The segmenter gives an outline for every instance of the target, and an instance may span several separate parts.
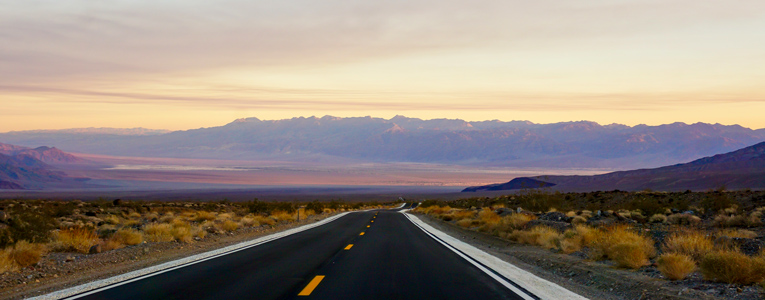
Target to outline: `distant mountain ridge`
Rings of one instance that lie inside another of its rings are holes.
[[[695,160],[691,162],[658,168],[616,172],[606,174],[590,176],[544,176],[532,177],[532,179],[541,180],[556,184],[555,189],[570,191],[617,190],[643,190],[647,189],[663,191],[706,190],[722,187],[733,189],[765,189],[765,141],[755,145],[724,154],[720,154]]]
[[[538,124],[526,121],[490,121],[472,122],[448,119],[423,120],[401,116],[385,119],[368,117],[344,118],[326,116],[278,120],[240,119],[222,126],[164,133],[136,135],[125,135],[87,131],[23,132],[0,133],[0,140],[21,145],[56,145],[68,151],[98,154],[128,156],[231,159],[274,159],[295,160],[348,159],[379,162],[408,162],[551,168],[597,168],[624,169],[660,166],[690,161],[698,158],[731,151],[765,140],[765,129],[754,130],[735,125],[677,123],[655,126],[640,125],[628,126],[618,124],[602,125],[587,121]]]
[[[85,161],[82,159],[53,147],[42,146],[33,149],[25,147],[0,143],[0,154],[4,154],[10,156],[29,156],[46,163],[58,164],[63,163],[80,163]]]

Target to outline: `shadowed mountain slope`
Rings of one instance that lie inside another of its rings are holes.
[[[544,176],[532,177],[535,179],[555,183],[554,190],[575,191],[612,190],[616,189],[631,191],[648,189],[662,191],[702,190],[714,189],[723,186],[730,189],[765,189],[765,142],[735,151],[703,158],[687,163],[658,168],[616,172],[591,176]]]

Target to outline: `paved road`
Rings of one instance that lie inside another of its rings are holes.
[[[398,211],[373,211],[349,214],[330,223],[245,250],[104,290],[78,299],[523,299],[424,233]]]

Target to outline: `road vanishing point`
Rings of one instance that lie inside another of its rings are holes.
[[[41,299],[330,299],[554,299],[586,299],[561,287],[539,278],[433,229],[414,216],[403,213],[398,209],[347,213],[294,232],[212,255],[124,276],[37,297]]]

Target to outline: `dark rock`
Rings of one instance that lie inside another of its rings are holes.
[[[95,254],[103,252],[100,244],[96,244],[89,249],[89,253],[91,254]]]
[[[114,201],[113,199],[113,204],[114,206],[118,206],[122,204],[122,200],[120,199],[115,199]]]
[[[96,216],[96,212],[90,211],[86,212],[85,211],[85,216],[89,216],[94,217]]]
[[[514,213],[513,210],[512,210],[505,208],[500,208],[496,210],[495,209],[495,213],[500,216],[502,217],[511,215]]]
[[[539,217],[539,220],[549,221],[564,222],[571,222],[572,218],[567,216],[561,212],[549,212]]]
[[[5,223],[7,223],[10,219],[10,218],[9,214],[4,211],[0,211],[0,222]]]

